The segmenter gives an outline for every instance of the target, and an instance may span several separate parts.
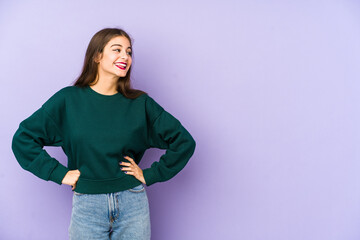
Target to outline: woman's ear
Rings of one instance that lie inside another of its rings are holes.
[[[100,62],[98,61],[100,61],[102,57],[102,53],[97,53],[97,54],[94,59],[95,62],[98,63]]]

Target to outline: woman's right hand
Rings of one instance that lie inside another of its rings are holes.
[[[76,186],[76,184],[80,175],[80,171],[76,169],[77,170],[69,170],[66,174],[62,181],[63,184],[66,184],[72,186],[72,190],[74,190]]]

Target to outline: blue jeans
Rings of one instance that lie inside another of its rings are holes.
[[[118,240],[149,240],[151,235],[149,205],[146,191],[142,183],[134,188],[119,192],[102,194],[86,194],[74,192],[73,197],[72,209],[70,225],[68,230],[70,240],[96,239],[97,240],[109,239]]]

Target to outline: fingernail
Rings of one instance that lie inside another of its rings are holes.
[[[124,172],[127,173],[127,171]]]

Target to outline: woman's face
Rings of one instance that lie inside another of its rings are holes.
[[[129,40],[125,37],[121,36],[118,36],[113,38],[108,42],[104,48],[102,53],[101,58],[98,62],[98,72],[100,77],[104,76],[105,77],[114,77],[116,80],[119,77],[125,77],[131,65],[132,61],[132,51]]]

